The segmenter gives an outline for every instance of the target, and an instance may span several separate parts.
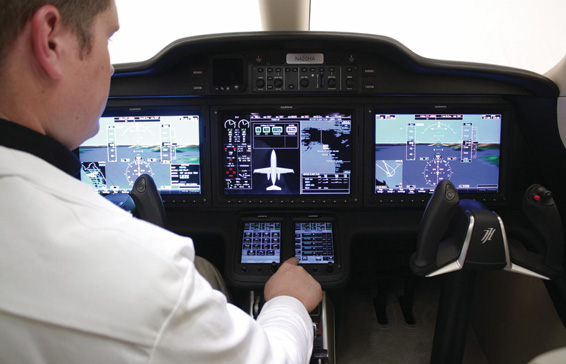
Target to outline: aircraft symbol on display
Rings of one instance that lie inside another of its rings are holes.
[[[281,187],[275,185],[275,182],[280,179],[280,174],[290,173],[294,173],[293,169],[283,168],[277,167],[277,158],[275,150],[272,150],[270,161],[270,167],[264,168],[255,169],[253,173],[259,173],[266,174],[269,181],[271,179],[272,185],[267,187],[266,190],[271,191],[277,191],[281,190]]]

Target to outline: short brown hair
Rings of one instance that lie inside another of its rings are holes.
[[[95,16],[109,8],[112,0],[0,0],[0,34],[0,65],[8,53],[11,46],[22,30],[29,19],[31,19],[37,10],[43,6],[49,4],[55,6],[61,14],[63,24],[69,27],[76,35],[79,41],[81,56],[90,52],[91,48],[91,26]]]

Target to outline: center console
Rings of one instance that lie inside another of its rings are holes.
[[[292,257],[297,257],[300,265],[318,280],[324,286],[332,286],[343,279],[345,272],[342,266],[342,255],[337,241],[339,234],[338,223],[332,215],[311,215],[289,214],[273,216],[263,215],[248,216],[241,219],[238,240],[233,246],[237,246],[237,251],[230,255],[237,258],[232,262],[228,277],[233,285],[240,285],[244,287],[256,287],[250,292],[249,303],[249,314],[256,318],[264,302],[262,292],[265,283],[284,261]],[[334,312],[332,302],[324,292],[322,303],[311,314],[315,339],[311,363],[334,363],[335,352],[334,343]]]
[[[309,314],[313,322],[313,329],[314,337],[313,350],[309,364],[334,364],[336,356],[335,329],[335,316],[333,303],[327,293],[323,292],[322,300],[318,307]],[[250,291],[248,299],[247,311],[250,316],[257,318],[265,302],[262,294],[257,291]]]

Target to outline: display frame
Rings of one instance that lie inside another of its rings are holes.
[[[358,131],[362,124],[361,120],[363,113],[360,107],[356,106],[336,105],[323,106],[319,105],[251,105],[228,105],[215,107],[211,111],[213,134],[217,137],[213,138],[212,159],[216,162],[212,174],[213,185],[215,193],[213,197],[217,205],[224,206],[234,206],[243,205],[256,207],[269,205],[286,206],[341,205],[361,205],[362,167],[362,162],[360,157]],[[222,129],[225,121],[223,117],[227,115],[249,115],[253,113],[264,115],[284,115],[345,113],[351,116],[351,131],[350,135],[351,149],[351,160],[350,189],[349,194],[286,194],[226,194],[224,188],[224,156],[222,151],[224,144]]]
[[[490,115],[497,114],[501,115],[501,124],[499,150],[498,192],[471,192],[463,190],[459,190],[460,198],[474,199],[495,206],[503,204],[507,199],[507,186],[509,178],[508,167],[510,158],[508,145],[510,141],[510,125],[512,125],[513,112],[511,104],[500,99],[480,98],[468,101],[454,100],[412,100],[405,103],[376,104],[367,107],[365,112],[364,147],[366,158],[364,162],[364,205],[369,206],[424,206],[432,195],[432,191],[421,193],[386,193],[380,194],[376,193],[376,164],[375,159],[376,149],[376,115],[385,114],[453,114],[481,114]]]
[[[210,158],[208,149],[209,139],[207,130],[208,126],[208,119],[209,111],[208,107],[203,106],[187,105],[169,100],[121,100],[109,100],[107,105],[100,118],[107,117],[173,116],[198,116],[199,144],[199,163],[200,193],[176,193],[174,190],[170,192],[164,192],[160,191],[160,195],[165,207],[196,205],[203,206],[210,206],[211,195],[210,184]],[[73,152],[79,157],[79,147]]]

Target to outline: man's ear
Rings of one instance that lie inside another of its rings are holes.
[[[48,76],[53,79],[60,79],[62,76],[61,51],[63,43],[65,39],[64,34],[68,30],[63,26],[60,13],[58,9],[51,5],[45,5],[35,12],[32,18],[31,23],[32,45],[35,57],[39,64]]]

